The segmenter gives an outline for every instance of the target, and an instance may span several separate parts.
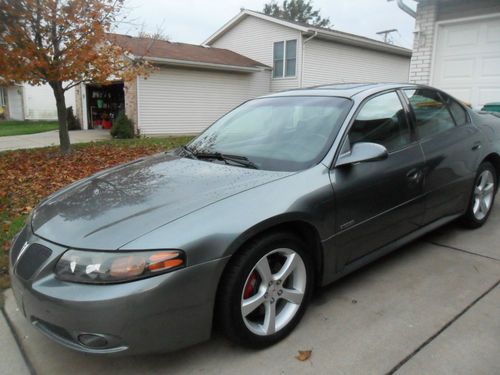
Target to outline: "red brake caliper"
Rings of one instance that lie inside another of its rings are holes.
[[[244,299],[246,299],[253,295],[255,289],[255,285],[257,281],[257,275],[255,271],[253,271],[249,277],[247,282],[244,288],[244,292],[243,295]]]

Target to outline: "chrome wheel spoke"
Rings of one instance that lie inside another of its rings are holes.
[[[261,336],[271,335],[287,326],[294,318],[302,305],[307,287],[307,272],[305,264],[301,256],[293,250],[288,248],[279,248],[269,252],[258,261],[250,272],[242,291],[241,298],[241,316],[245,325],[253,334]],[[259,274],[259,278],[255,279],[255,273]],[[245,299],[251,292],[255,294]],[[255,285],[255,282],[260,279],[259,285]],[[275,274],[271,271],[278,269]]]
[[[493,183],[489,183],[484,187],[483,192],[488,193],[492,192],[494,187],[494,184]]]
[[[242,313],[244,317],[245,317],[251,313],[265,302],[265,296],[264,298],[265,293],[261,292],[247,299],[243,300],[242,305]]]
[[[287,288],[283,288],[282,291],[280,298],[284,299],[294,304],[299,305],[302,301],[304,293],[297,290],[289,289]]]
[[[266,335],[269,335],[275,333],[276,329],[276,304],[274,303],[267,302],[265,305],[265,316],[263,325],[263,329]]]
[[[274,275],[274,279],[276,280],[280,280],[283,284],[290,274],[294,271],[297,266],[298,262],[297,257],[298,259],[298,255],[294,253],[291,253],[287,258],[287,259],[281,269]]]
[[[269,283],[273,278],[267,257],[263,257],[257,264],[255,268],[259,274],[262,280],[265,284]]]
[[[480,209],[481,213],[486,214],[487,214],[489,208],[487,203],[485,199],[483,199],[485,198],[481,199],[480,204]]]

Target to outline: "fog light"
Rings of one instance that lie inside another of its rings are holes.
[[[78,336],[78,341],[83,345],[92,348],[102,348],[107,346],[108,342],[106,338],[98,335],[92,334],[82,334]]]

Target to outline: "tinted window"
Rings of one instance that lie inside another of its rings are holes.
[[[245,103],[215,122],[212,126],[188,145],[194,152],[217,152],[244,156],[258,165],[259,168],[269,170],[299,170],[307,168],[319,162],[331,146],[333,139],[337,134],[351,106],[351,101],[345,98],[331,97],[276,97],[257,99]]]
[[[455,126],[454,122],[446,105],[438,94],[438,92],[430,89],[408,89],[403,90],[407,96],[415,116],[417,131],[420,137],[425,138],[452,128]]]
[[[457,125],[460,126],[465,125],[468,121],[468,116],[466,112],[460,104],[459,104],[454,100],[450,98],[448,98],[448,106],[451,113]]]
[[[353,144],[359,142],[372,142],[380,144],[386,147],[389,152],[397,150],[410,143],[410,133],[403,107],[396,93],[392,92],[375,97],[365,103],[357,116],[349,133],[349,141]]]

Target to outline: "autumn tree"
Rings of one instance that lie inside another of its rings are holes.
[[[5,84],[17,82],[26,82],[33,85],[48,84],[52,88],[56,102],[59,127],[60,149],[64,153],[71,151],[66,119],[66,106],[64,92],[84,82],[106,83],[109,78],[131,80],[139,74],[146,74],[149,68],[148,64],[138,58],[134,58],[123,48],[114,44],[107,34],[118,20],[123,6],[123,0],[0,0],[0,79]]]
[[[263,10],[265,14],[281,18],[292,21],[310,24],[319,27],[327,27],[331,26],[330,18],[322,18],[320,14],[320,10],[313,10],[312,0],[305,1],[303,0],[284,0],[280,6],[275,0],[272,0],[264,6]]]

